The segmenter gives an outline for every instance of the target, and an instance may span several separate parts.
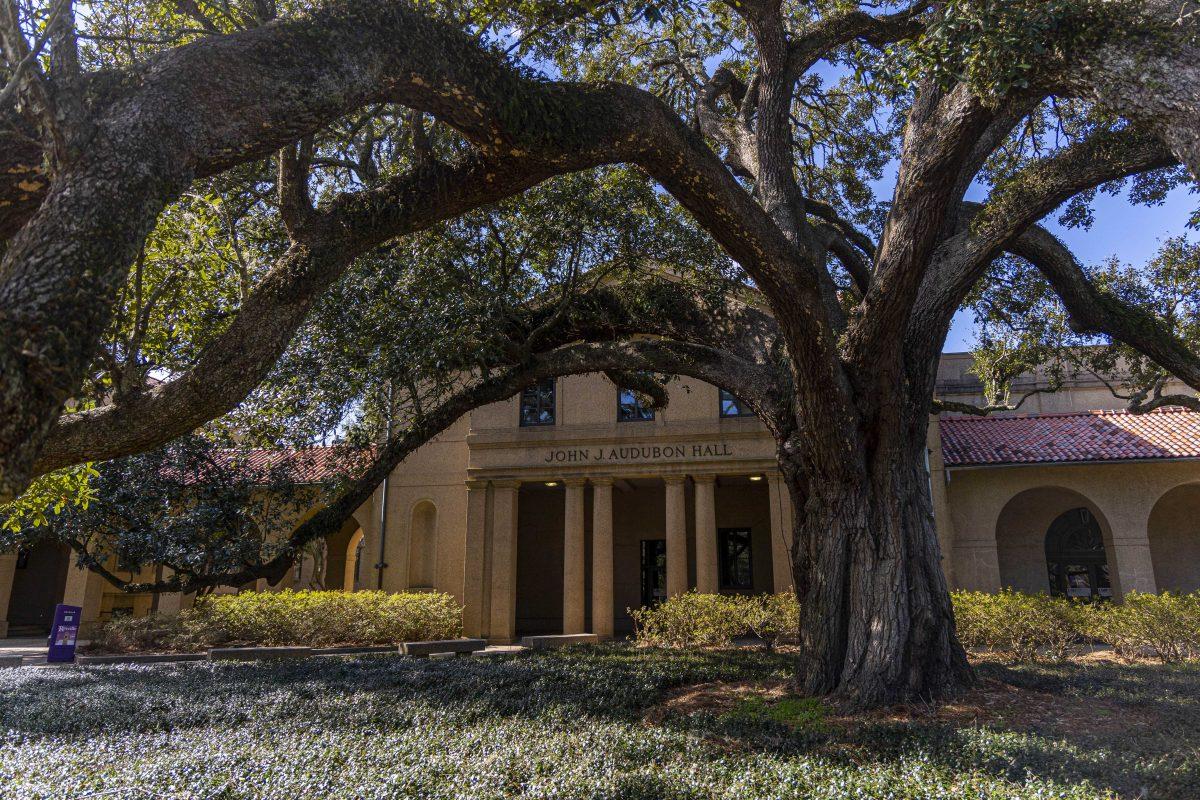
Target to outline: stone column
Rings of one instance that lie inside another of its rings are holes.
[[[794,582],[790,554],[793,536],[794,515],[790,495],[784,483],[782,475],[776,473],[768,475],[768,496],[770,508],[773,587],[776,593],[792,591]]]
[[[564,548],[563,575],[563,634],[584,633],[586,629],[585,608],[585,572],[586,566],[584,508],[584,488],[587,480],[581,478],[570,478],[565,480]]]
[[[685,593],[688,588],[688,571],[686,521],[684,476],[669,476],[664,478],[665,486],[666,532],[666,588],[668,598]]]
[[[1001,588],[997,541],[994,523],[991,528],[977,531],[956,532],[953,558],[955,581],[953,588],[969,591],[998,592]]]
[[[511,644],[515,637],[516,586],[517,574],[517,522],[519,481],[494,481],[492,563],[492,594],[489,639],[497,644]]]
[[[718,549],[715,507],[715,475],[710,475],[693,476],[695,487],[696,582],[696,588],[699,593],[714,594],[719,592]]]
[[[342,580],[343,592],[354,592],[357,588],[355,580],[356,572],[361,576],[364,567],[359,564],[360,559],[359,548],[365,538],[365,534],[361,527],[350,537],[346,547]],[[362,554],[362,559],[366,557],[365,545]]]
[[[159,596],[159,603],[156,612],[160,614],[169,615],[177,615],[183,610],[193,607],[195,598],[195,594],[185,594],[177,592],[171,593],[164,593]]]
[[[1112,523],[1112,543],[1115,560],[1114,593],[1119,593],[1120,599],[1133,590],[1142,593],[1155,593],[1157,589],[1148,535],[1147,519],[1148,513],[1136,515],[1136,521],[1132,520],[1124,524],[1115,514]]]
[[[612,512],[613,478],[593,478],[592,591],[592,632],[602,639],[612,638],[614,631],[614,608],[613,525]]]
[[[476,639],[485,633],[485,621],[483,617],[485,584],[486,542],[487,481],[469,480],[466,483],[467,491],[466,532],[464,552],[463,617],[463,629],[466,636]]]
[[[155,613],[167,615],[177,615],[181,610],[192,607],[194,599],[194,594],[185,595],[179,592],[165,592],[157,595],[154,605]],[[167,580],[174,576],[174,571],[169,568],[163,567],[157,576]]]
[[[86,635],[100,618],[104,581],[100,576],[85,568],[76,567],[73,563],[69,568],[62,603],[83,608],[80,617],[82,635]]]
[[[0,638],[7,636],[8,624],[7,617],[15,575],[16,561],[17,557],[16,553],[0,554]]]

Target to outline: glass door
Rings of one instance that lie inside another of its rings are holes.
[[[643,607],[649,607],[657,605],[666,599],[666,539],[641,540],[641,600]]]

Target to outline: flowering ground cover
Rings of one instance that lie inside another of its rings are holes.
[[[983,685],[960,703],[938,710],[908,709],[848,719],[787,693],[788,655],[754,651],[663,651],[616,646],[483,660],[419,661],[389,655],[267,663],[0,669],[0,798],[399,798],[911,798],[1191,798],[1200,784],[1200,666],[1094,662],[1028,666],[980,665]]]

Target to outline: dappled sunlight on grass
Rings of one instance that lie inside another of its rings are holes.
[[[1110,793],[1133,797],[1146,786],[1150,797],[1185,798],[1198,780],[1196,700],[1200,668],[1147,665],[983,665],[981,690],[941,709],[896,709],[850,718],[833,715],[821,703],[789,693],[789,656],[755,651],[668,651],[615,646],[534,655],[432,662],[384,656],[251,664],[201,663],[158,666],[0,670],[0,798],[50,798],[112,791],[105,797],[138,797],[147,788],[172,797],[253,798],[298,797],[545,797],[674,798],[833,797],[1091,798]],[[1055,696],[1070,715],[1091,706],[1112,713],[1127,699],[1129,718],[1164,728],[1156,735],[1121,738],[1110,725],[1058,719]],[[1041,705],[1026,721],[1013,711],[1024,703]]]

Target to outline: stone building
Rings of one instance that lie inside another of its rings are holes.
[[[600,374],[561,378],[467,415],[400,465],[388,481],[386,525],[381,525],[382,486],[328,542],[322,559],[302,563],[284,583],[298,587],[447,591],[464,603],[466,633],[505,642],[525,633],[591,632],[620,636],[632,628],[628,610],[686,590],[759,593],[789,589],[790,501],[775,469],[772,441],[759,422],[728,393],[690,378],[675,380],[668,409],[655,413]],[[1200,414],[1173,410],[1138,416],[1110,410],[1121,405],[1102,383],[1080,378],[1053,394],[1034,395],[1020,413],[985,418],[944,416],[931,425],[929,444],[930,483],[944,566],[953,587],[993,591],[1005,586],[1077,596],[1120,597],[1127,591],[1191,591],[1200,588]],[[20,554],[0,555],[0,629],[28,633],[45,626],[55,601],[83,605],[85,620],[180,607],[188,598],[121,595],[96,576],[73,567],[66,553],[48,545]],[[944,356],[937,389],[942,398],[979,403],[982,387],[969,373],[968,354]],[[1028,375],[1014,389],[1020,393],[1040,384],[1040,375]]]

